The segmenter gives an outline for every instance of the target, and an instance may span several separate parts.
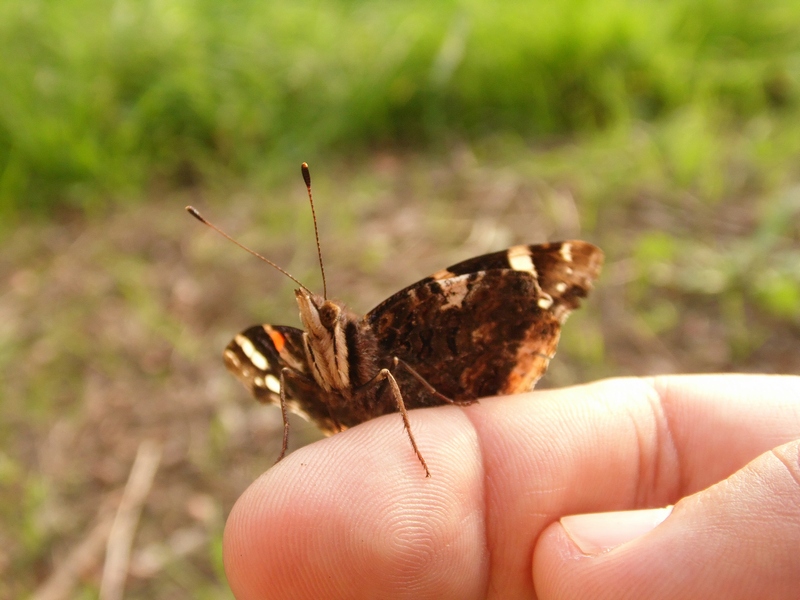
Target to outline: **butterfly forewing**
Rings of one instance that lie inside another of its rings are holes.
[[[302,331],[296,328],[264,325],[255,325],[241,332],[227,346],[223,356],[226,367],[240,380],[256,399],[265,403],[280,403],[280,381],[282,368],[289,365],[286,358],[290,353],[289,347],[298,341],[302,344]]]
[[[294,375],[287,386],[287,408],[307,419],[316,423],[327,432],[332,432],[336,429],[331,421],[328,410],[317,392],[316,386],[307,378],[308,368],[303,349],[302,330],[287,326],[254,325],[241,332],[226,347],[223,356],[226,367],[233,373],[260,403],[281,405],[281,371],[286,368]]]

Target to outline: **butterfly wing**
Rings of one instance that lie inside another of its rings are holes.
[[[302,330],[287,326],[274,326],[265,324],[249,327],[236,336],[226,347],[223,356],[226,367],[236,376],[256,399],[263,403],[280,405],[281,371],[286,368],[290,369],[286,377],[286,405],[289,410],[315,423],[327,434],[337,430],[324,401],[326,393],[315,382],[310,374],[304,348]]]
[[[541,245],[518,246],[458,263],[398,292],[370,312],[365,318],[376,335],[381,354],[398,358],[408,364],[439,392],[455,400],[469,400],[485,396],[517,393],[530,390],[544,373],[556,350],[561,326],[569,314],[589,292],[602,267],[603,253],[588,242],[568,241]],[[441,404],[438,400],[425,392],[409,375],[398,373],[403,388],[415,390],[405,402],[408,407]]]

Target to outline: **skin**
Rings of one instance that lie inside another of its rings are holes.
[[[798,598],[800,576],[800,377],[713,375],[608,380],[577,387],[490,399],[466,408],[447,406],[410,412],[410,423],[433,476],[426,480],[396,414],[379,418],[297,451],[263,475],[240,498],[231,513],[224,536],[224,560],[229,581],[237,599],[308,598],[606,599],[645,598]],[[673,505],[675,509],[651,513],[627,512]]]

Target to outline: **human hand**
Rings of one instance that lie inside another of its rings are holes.
[[[446,406],[410,412],[411,427],[433,477],[426,479],[397,415],[387,415],[294,452],[256,481],[235,504],[224,533],[225,570],[237,599],[366,598],[571,598],[799,598],[800,582],[800,377],[710,375],[608,380],[577,387],[489,399],[465,408]],[[588,515],[592,513],[649,509],[674,504],[674,510]]]

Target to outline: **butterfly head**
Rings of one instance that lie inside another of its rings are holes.
[[[321,339],[333,334],[343,316],[341,307],[335,303],[320,296],[303,289],[296,289],[295,294],[300,311],[300,317],[306,332],[315,338]]]
[[[304,343],[307,359],[315,380],[326,391],[336,390],[343,391],[348,390],[350,386],[348,363],[348,349],[346,341],[346,333],[347,315],[339,305],[318,295],[311,293],[304,289],[297,289],[295,293],[304,330]]]

